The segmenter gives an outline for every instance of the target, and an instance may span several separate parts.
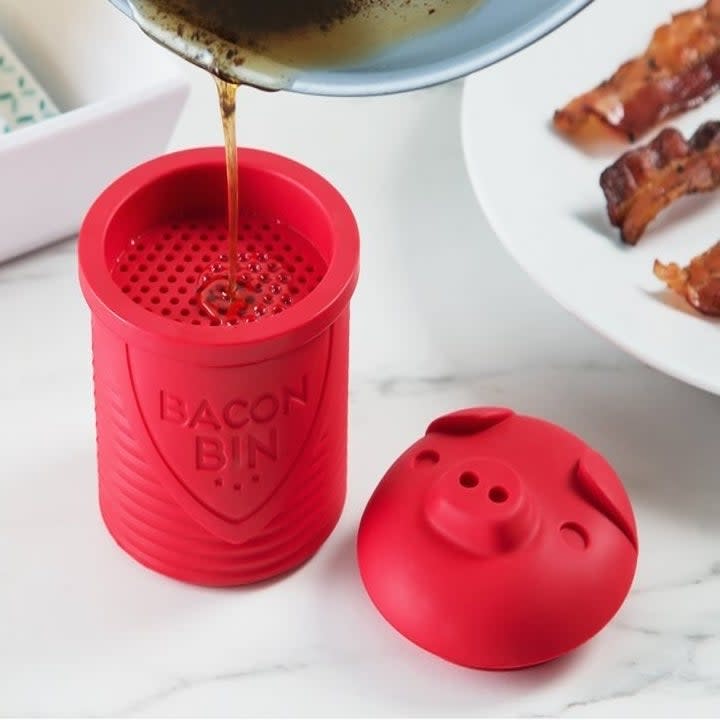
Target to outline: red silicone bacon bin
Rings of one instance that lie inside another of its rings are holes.
[[[100,505],[104,521],[119,545],[144,565],[172,577],[201,585],[228,586],[257,582],[299,566],[317,551],[339,520],[346,493],[349,303],[357,281],[359,248],[358,228],[349,206],[328,182],[303,165],[267,152],[239,150],[240,217],[236,308],[208,306],[207,289],[226,270],[228,258],[226,179],[223,149],[209,148],[171,154],[142,165],[117,180],[95,202],[83,224],[79,243],[80,285],[91,309]]]

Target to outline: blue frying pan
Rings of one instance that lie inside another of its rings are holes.
[[[487,0],[461,19],[437,29],[398,43],[355,64],[327,69],[314,68],[298,71],[287,90],[306,94],[344,96],[380,95],[408,91],[434,85],[467,75],[505,58],[529,45],[555,29],[590,4],[591,0]],[[132,14],[126,0],[109,0],[131,18]]]

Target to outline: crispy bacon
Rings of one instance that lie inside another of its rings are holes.
[[[665,208],[685,195],[712,191],[720,186],[720,121],[712,121],[702,125],[687,142],[677,129],[669,128],[662,130],[650,144],[628,151],[602,173],[600,183],[606,197],[608,214],[612,224],[621,229],[621,237],[625,243],[633,245],[640,239],[649,223]]]
[[[612,77],[590,91],[574,99],[564,108],[555,112],[554,123],[557,130],[577,140],[593,140],[606,135],[609,130],[631,142],[665,119],[701,104],[720,89],[720,0],[708,0],[703,7],[674,15],[671,22],[658,28],[644,54],[623,64]]]
[[[656,260],[654,266],[654,273],[661,280],[667,284],[669,288],[685,298],[694,308],[707,315],[720,316],[720,241],[706,252],[692,259],[688,267],[682,268],[674,262],[666,265]]]

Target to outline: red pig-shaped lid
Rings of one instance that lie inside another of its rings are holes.
[[[599,632],[617,612],[628,593],[636,570],[638,547],[634,515],[622,483],[608,463],[579,438],[553,424],[500,408],[475,408],[449,414],[432,422],[425,436],[400,457],[383,478],[365,510],[358,534],[358,557],[362,579],[371,598],[384,618],[411,641],[447,660],[470,667],[496,670],[526,667],[545,662],[573,650]]]

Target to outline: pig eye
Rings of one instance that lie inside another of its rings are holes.
[[[560,531],[562,537],[566,544],[572,548],[578,550],[585,550],[589,546],[590,540],[586,529],[577,523],[573,522],[566,522],[561,526]]]
[[[435,465],[439,462],[440,458],[439,454],[435,450],[427,449],[420,452],[415,458],[414,464],[417,466],[430,466]]]

